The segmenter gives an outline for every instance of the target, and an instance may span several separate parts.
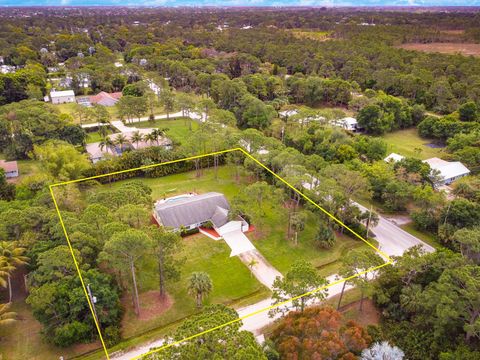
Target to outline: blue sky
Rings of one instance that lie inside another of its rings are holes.
[[[388,6],[411,6],[415,5],[420,6],[480,6],[480,0],[319,0],[221,0],[0,0],[0,6],[79,6],[108,5],[127,6],[197,6],[205,5],[228,6],[286,6],[290,5],[317,6],[379,6],[383,5]]]

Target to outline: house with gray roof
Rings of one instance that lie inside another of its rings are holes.
[[[227,200],[223,194],[216,192],[210,192],[198,195],[191,195],[179,196],[172,198],[159,201],[155,204],[153,214],[158,224],[178,231],[182,227],[188,230],[199,227],[208,222],[211,221],[215,228],[219,228],[227,223],[230,206]]]

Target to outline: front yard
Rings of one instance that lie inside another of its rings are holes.
[[[188,279],[192,272],[203,271],[208,273],[213,283],[213,290],[204,304],[222,303],[233,307],[237,301],[248,301],[248,297],[254,296],[253,302],[257,301],[258,296],[269,297],[270,291],[258,282],[250,273],[249,269],[242,263],[238,257],[229,257],[230,249],[223,240],[215,241],[201,234],[197,234],[183,239],[184,248],[179,257],[185,258],[186,262],[181,269],[181,278],[178,282],[172,283],[167,287],[171,300],[171,307],[163,313],[153,314],[147,319],[136,318],[128,298],[126,302],[128,310],[123,320],[123,336],[127,338],[141,334],[151,329],[163,326],[191,315],[198,311],[193,298],[187,293]],[[150,261],[139,274],[142,294],[147,302],[142,304],[144,312],[156,305],[158,282],[156,270],[157,265],[155,261]]]

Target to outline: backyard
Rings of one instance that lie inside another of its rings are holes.
[[[443,153],[443,149],[438,147],[432,147],[428,145],[434,143],[434,140],[425,139],[420,137],[416,128],[409,128],[411,129],[399,130],[386,134],[381,137],[387,144],[387,153],[389,154],[393,152],[405,156],[418,158],[422,160],[433,157],[441,157]]]

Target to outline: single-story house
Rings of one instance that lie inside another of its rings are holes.
[[[118,101],[122,95],[122,93],[120,92],[108,93],[103,91],[95,95],[89,97],[89,100],[91,104],[97,104],[105,106],[114,106]]]
[[[449,185],[454,181],[462,177],[466,176],[470,174],[470,170],[466,167],[460,162],[449,162],[436,157],[435,157],[422,161],[430,165],[431,169],[437,172],[439,176],[439,180],[435,182],[435,186]]]
[[[198,195],[191,195],[179,196],[172,198],[157,201],[154,207],[153,215],[158,224],[176,230],[183,228],[189,230],[197,228],[210,221],[215,228],[219,228],[227,223],[230,206],[227,200],[223,194],[216,192],[210,192]]]
[[[279,112],[279,116],[285,118],[287,118],[298,114],[299,113],[298,110],[294,109],[290,109],[292,110],[284,110]]]
[[[403,160],[405,157],[401,155],[395,153],[391,153],[391,154],[387,156],[384,160],[386,162],[397,162]]]
[[[359,126],[358,125],[357,119],[350,117],[346,117],[341,119],[340,119],[333,122],[334,125],[337,126],[341,127],[346,130],[354,132],[360,130]]]
[[[159,138],[158,141],[148,142],[144,139],[138,142],[133,142],[132,138],[134,134],[137,131],[144,136],[150,133],[154,129],[138,129],[135,131],[133,128],[132,131],[112,134],[108,135],[109,138],[114,141],[117,136],[121,133],[126,138],[127,142],[120,149],[120,146],[116,145],[108,147],[102,147],[100,142],[91,143],[87,144],[85,148],[92,162],[95,163],[100,160],[101,160],[108,154],[115,156],[120,155],[127,150],[133,150],[140,149],[152,146],[160,146],[168,150],[172,148],[172,141],[166,137]]]
[[[50,93],[50,97],[52,104],[73,103],[75,102],[75,95],[73,91],[74,90],[67,90],[63,91],[51,91]]]
[[[0,160],[0,167],[4,170],[6,178],[14,178],[19,176],[18,166],[17,161],[12,161]]]

